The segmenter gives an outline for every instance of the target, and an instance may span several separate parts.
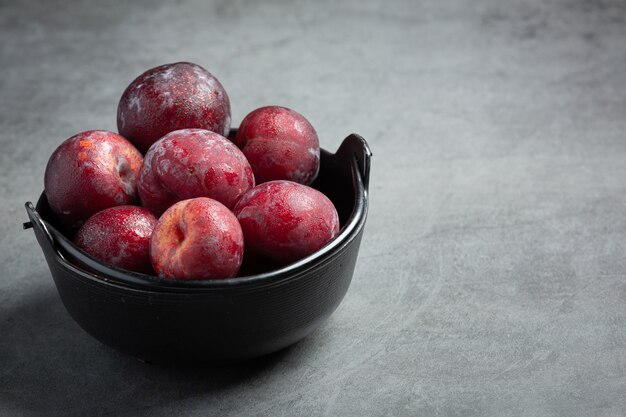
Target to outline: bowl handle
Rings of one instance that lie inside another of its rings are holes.
[[[365,190],[368,190],[369,184],[370,169],[372,152],[364,138],[357,134],[353,133],[345,138],[338,149],[335,155],[351,164],[354,157],[356,157],[358,168]]]
[[[33,228],[37,239],[41,242],[42,244],[44,240],[48,245],[54,245],[54,239],[52,235],[37,212],[32,202],[29,201],[25,203],[25,207],[30,221],[23,223],[23,227],[25,230],[28,229]]]

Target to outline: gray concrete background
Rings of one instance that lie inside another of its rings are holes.
[[[0,355],[0,416],[268,415],[359,416],[624,416],[626,412],[626,4],[623,0],[411,1],[281,2],[138,1],[133,3],[0,0]],[[234,126],[252,109],[265,104],[282,104],[305,114],[318,130],[324,149],[335,150],[345,135],[356,131],[368,140],[373,151],[370,214],[352,286],[342,304],[326,324],[302,342],[274,356],[238,366],[208,370],[180,369],[147,365],[99,344],[74,323],[62,306],[33,233],[20,228],[27,218],[22,204],[40,195],[47,158],[63,139],[87,129],[115,129],[116,103],[128,82],[149,67],[181,60],[193,61],[209,69],[221,80],[231,97]]]

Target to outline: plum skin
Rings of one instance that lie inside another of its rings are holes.
[[[236,217],[227,207],[215,200],[203,196],[178,202],[165,211],[155,227],[150,244],[150,255],[154,269],[160,277],[182,280],[197,279],[220,279],[234,277],[242,264],[244,245],[244,236],[240,225]]]
[[[142,205],[159,215],[176,202],[181,200],[199,197],[208,197],[214,199],[231,208],[246,191],[254,187],[255,181],[252,169],[242,152],[231,141],[216,133],[201,129],[182,129],[168,134],[154,144],[146,154],[139,175],[138,190]]]
[[[103,130],[92,130],[79,133],[69,138],[59,145],[49,158],[44,175],[44,190],[51,209],[60,221],[70,232],[74,232],[92,215],[106,208],[121,205],[135,204],[138,200],[137,180],[143,160],[141,153],[128,141],[118,134]]]
[[[242,120],[234,140],[235,144],[241,149],[251,164],[257,184],[274,180],[288,180],[308,185],[312,183],[319,173],[320,159],[320,148],[319,141],[316,131],[308,120],[298,112],[282,106],[265,106],[251,112]]]
[[[187,128],[200,128],[210,130],[223,135],[228,135],[231,119],[230,100],[224,88],[218,79],[201,66],[188,62],[177,62],[151,68],[132,81],[124,91],[118,103],[117,124],[119,133],[130,140],[143,154],[156,141],[171,131]]]
[[[113,266],[132,271],[147,274],[153,274],[149,251],[151,236],[154,228],[157,223],[157,218],[148,210],[139,206],[125,205],[107,208],[93,215],[81,226],[73,240],[77,246],[95,258]]]
[[[332,202],[323,193],[306,185],[284,180],[277,180],[260,184],[243,195],[233,210],[241,225],[244,235],[247,253],[257,254],[283,265],[299,260],[317,251],[339,233],[340,226],[337,212]]]

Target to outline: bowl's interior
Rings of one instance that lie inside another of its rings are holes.
[[[42,193],[35,209],[27,206],[34,228],[40,227],[51,236],[50,242],[57,255],[85,272],[94,279],[103,279],[107,282],[153,290],[167,290],[202,288],[206,289],[231,287],[286,279],[332,258],[334,253],[353,239],[363,226],[367,212],[367,182],[369,174],[369,158],[371,154],[364,140],[357,135],[350,135],[343,142],[336,154],[321,150],[320,171],[318,177],[312,186],[327,195],[335,205],[339,216],[341,227],[340,234],[325,246],[313,254],[292,264],[260,273],[219,280],[199,280],[177,281],[125,270],[100,262],[76,247],[71,241],[72,236],[63,227],[49,207],[45,194]]]

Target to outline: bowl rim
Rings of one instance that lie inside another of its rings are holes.
[[[41,193],[36,207],[29,201],[24,205],[31,221],[24,224],[25,228],[33,228],[44,236],[63,268],[70,269],[74,272],[80,272],[82,277],[101,285],[121,286],[138,290],[166,292],[192,292],[234,289],[252,286],[274,285],[279,282],[298,279],[309,271],[330,261],[334,258],[357,237],[363,228],[367,217],[368,203],[369,168],[372,154],[366,141],[356,133],[346,137],[335,154],[320,149],[326,157],[337,158],[350,166],[354,195],[354,206],[347,220],[340,230],[339,234],[317,251],[295,262],[279,268],[258,274],[220,279],[194,280],[176,280],[130,271],[103,263],[75,246],[68,238],[40,215],[37,209],[42,204],[47,204],[45,190]],[[66,259],[64,252],[84,264],[94,272],[86,270]]]

